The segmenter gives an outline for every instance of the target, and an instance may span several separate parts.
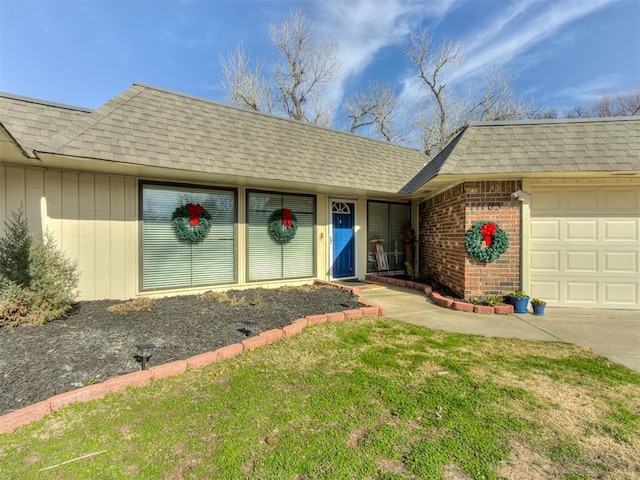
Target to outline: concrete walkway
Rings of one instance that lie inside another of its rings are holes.
[[[499,337],[543,341],[559,341],[573,343],[581,347],[587,346],[595,353],[640,373],[640,311],[560,308],[547,308],[544,316],[535,316],[531,314],[495,315],[488,315],[460,312],[435,306],[425,295],[418,291],[384,285],[371,284],[349,285],[358,286],[364,300],[386,308],[387,316],[409,323],[443,331]]]

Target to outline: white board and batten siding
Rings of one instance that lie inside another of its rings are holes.
[[[533,187],[530,205],[529,245],[530,291],[532,296],[543,298],[552,306],[603,308],[640,309],[640,185],[631,184],[622,186],[612,185]]]
[[[64,172],[32,168],[0,166],[0,220],[4,225],[4,220],[22,204],[29,221],[31,231],[37,235],[47,228],[67,256],[78,261],[78,268],[80,272],[79,299],[126,299],[135,296],[138,288],[137,267],[138,258],[137,185],[135,178],[88,173]]]

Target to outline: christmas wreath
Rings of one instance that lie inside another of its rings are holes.
[[[269,225],[268,229],[270,234],[274,240],[282,244],[285,244],[289,242],[295,237],[297,230],[297,219],[294,213],[289,209],[284,208],[274,211],[269,218]]]
[[[508,235],[494,223],[481,221],[476,223],[465,233],[465,244],[466,250],[469,256],[479,261],[490,263],[499,258],[509,247],[509,242]]]
[[[203,208],[201,204],[197,204],[189,203],[176,208],[173,213],[171,222],[179,238],[183,240],[188,240],[192,242],[200,242],[207,236],[213,223],[210,214]]]

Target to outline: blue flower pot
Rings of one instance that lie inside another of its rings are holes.
[[[509,296],[510,303],[514,306],[514,313],[524,314],[528,313],[528,305],[530,298],[529,296],[520,299],[515,297]]]
[[[534,316],[535,315],[543,316],[545,311],[546,304],[540,305],[536,304],[532,304],[533,312]]]

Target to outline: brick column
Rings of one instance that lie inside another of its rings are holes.
[[[461,297],[468,298],[492,294],[503,295],[520,287],[521,222],[520,215],[520,202],[511,198],[511,193],[521,188],[519,181],[480,181],[461,184],[419,204],[419,216],[420,224],[419,233],[420,271],[430,271],[435,279]],[[499,259],[490,264],[475,261],[466,254],[464,239],[465,234],[475,221],[493,221],[509,235],[510,247]]]

